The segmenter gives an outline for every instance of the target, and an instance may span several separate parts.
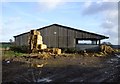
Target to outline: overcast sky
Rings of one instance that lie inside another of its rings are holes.
[[[2,21],[0,21],[1,31],[0,32],[0,41],[8,42],[10,38],[14,40],[13,36],[26,32],[30,31],[32,29],[36,29],[53,24],[55,23],[63,25],[72,27],[78,29],[87,31],[104,35],[109,37],[109,39],[107,40],[102,40],[105,41],[110,42],[113,44],[118,44],[118,1],[117,3],[118,0],[85,0],[60,0],[34,0],[34,3],[33,0],[21,0],[21,2],[17,0],[3,0],[0,4],[2,12],[0,16],[0,20],[2,19]],[[45,1],[47,2],[42,2]]]

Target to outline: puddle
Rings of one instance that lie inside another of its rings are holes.
[[[113,62],[117,62],[119,60],[115,58],[114,58],[110,60]]]
[[[111,63],[109,64],[113,63],[113,62],[109,60],[109,61],[106,62],[109,63]]]
[[[113,58],[109,60],[108,59],[107,63],[116,63],[120,60],[117,58]]]
[[[52,80],[48,78],[41,78],[43,79],[38,79],[37,82],[51,82]]]
[[[120,58],[120,55],[115,54],[116,57]]]

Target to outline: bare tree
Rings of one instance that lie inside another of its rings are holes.
[[[9,39],[10,43],[12,43],[14,41],[11,39]]]

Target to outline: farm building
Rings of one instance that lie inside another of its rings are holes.
[[[44,44],[46,44],[48,48],[49,47],[65,48],[76,48],[81,47],[79,48],[95,47],[100,45],[101,41],[101,40],[110,38],[103,35],[98,34],[85,31],[76,29],[69,27],[57,24],[51,24],[53,25],[46,26],[38,29],[36,30],[40,31],[41,35],[42,35]],[[28,45],[29,32],[27,32],[16,36],[14,36],[15,40],[15,44],[20,46],[23,45]]]

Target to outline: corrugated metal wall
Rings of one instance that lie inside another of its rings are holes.
[[[64,48],[75,47],[75,46],[74,42],[75,44],[74,39],[74,31],[66,29],[67,28],[64,28],[56,26],[51,26],[51,27],[40,30],[41,34],[43,37],[43,41],[46,45],[47,44],[48,47],[55,47]]]
[[[15,38],[15,44],[20,46],[24,45],[28,45],[28,43],[29,33],[25,34],[19,36]]]

